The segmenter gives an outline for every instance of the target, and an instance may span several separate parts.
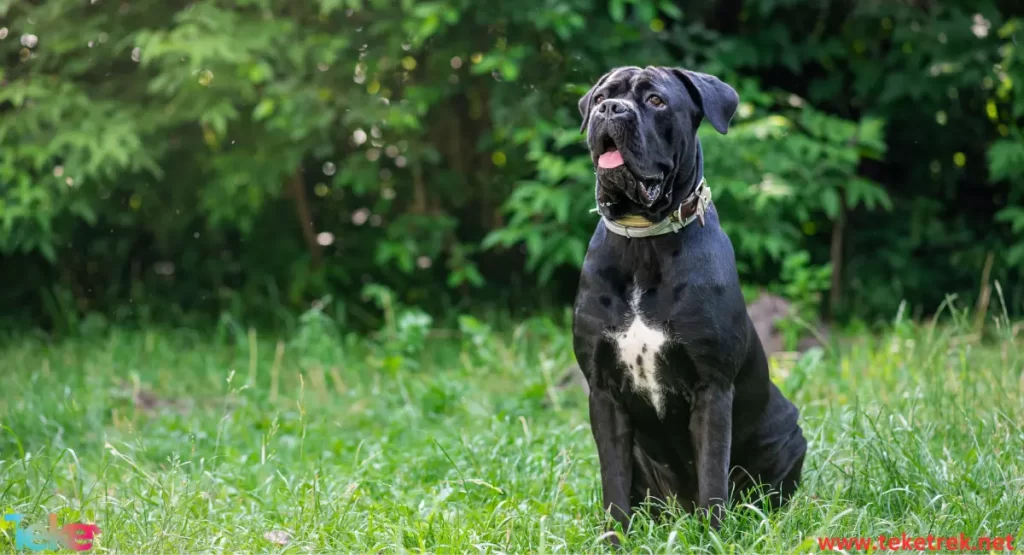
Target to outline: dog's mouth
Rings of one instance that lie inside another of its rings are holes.
[[[603,183],[611,184],[620,190],[631,200],[645,207],[651,207],[660,197],[663,181],[663,174],[647,175],[635,169],[636,165],[634,160],[628,154],[624,157],[623,152],[610,135],[605,134],[598,143],[596,163],[599,177]]]
[[[610,136],[606,135],[603,139],[601,145],[601,153],[598,158],[598,167],[602,169],[613,169],[624,165],[624,161],[621,153],[618,149],[614,141]]]

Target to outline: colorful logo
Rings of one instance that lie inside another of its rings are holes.
[[[57,527],[57,514],[49,514],[49,524],[46,528],[40,523],[23,526],[24,515],[20,513],[7,513],[0,522],[0,529],[15,528],[15,550],[28,549],[32,551],[50,550],[55,551],[62,547],[68,549],[78,551],[86,551],[92,549],[92,539],[102,532],[96,524],[68,523],[61,527]]]

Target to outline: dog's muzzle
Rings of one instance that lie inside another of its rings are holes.
[[[591,125],[589,147],[594,158],[600,187],[606,189],[609,197],[614,197],[620,193],[636,204],[646,207],[652,206],[660,196],[664,179],[663,174],[646,175],[635,153],[644,151],[642,142],[638,140],[637,119],[632,103],[618,99],[610,99],[603,102],[595,108]]]

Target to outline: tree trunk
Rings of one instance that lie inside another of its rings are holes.
[[[318,242],[304,181],[302,169],[298,167],[288,181],[288,188],[294,200],[298,220],[314,266],[319,266],[322,260],[322,247]]]
[[[845,201],[841,198],[838,216],[833,225],[830,250],[830,259],[832,267],[828,314],[830,321],[834,319],[842,301],[843,244],[844,240],[846,223],[846,212]]]

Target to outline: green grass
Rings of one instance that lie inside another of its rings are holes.
[[[467,321],[466,334],[438,334],[402,350],[385,341],[340,338],[307,321],[295,336],[280,342],[243,332],[226,338],[195,332],[113,332],[53,344],[25,337],[0,349],[0,510],[25,513],[27,522],[45,522],[47,512],[58,512],[62,521],[96,521],[103,532],[93,551],[155,552],[588,552],[604,549],[597,460],[581,391],[551,387],[571,360],[567,327],[532,319],[506,334]],[[981,343],[955,329],[900,325],[885,337],[863,337],[834,352],[814,352],[776,368],[775,379],[801,409],[810,445],[803,487],[788,507],[767,516],[749,508],[734,507],[718,534],[707,530],[701,520],[679,515],[656,522],[639,516],[626,546],[649,552],[770,553],[818,550],[818,536],[938,535],[1024,535],[1024,379],[1021,353],[1009,337]],[[271,531],[286,531],[291,541],[282,546],[265,538]],[[0,547],[14,549],[13,531],[0,531]]]

